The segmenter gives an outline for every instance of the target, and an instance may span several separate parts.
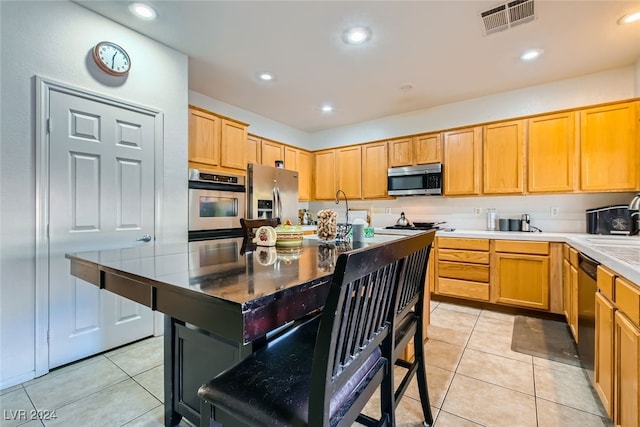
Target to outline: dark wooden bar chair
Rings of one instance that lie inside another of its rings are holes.
[[[423,318],[426,273],[435,230],[431,230],[429,234],[429,245],[410,254],[406,259],[394,305],[393,318],[393,337],[394,343],[393,352],[390,358],[392,366],[399,366],[407,370],[397,387],[394,388],[393,406],[395,410],[414,376],[416,376],[424,419],[424,426],[433,426],[433,419],[428,390],[426,370],[425,364]],[[401,358],[404,349],[412,339],[413,337],[414,355],[414,361],[406,361]],[[391,381],[393,385],[394,380],[392,375]]]
[[[244,234],[244,238],[246,242],[250,243],[255,236],[255,229],[256,229],[262,226],[268,226],[275,227],[280,224],[280,218],[258,219],[248,219],[240,218],[240,223]]]
[[[382,393],[380,419],[360,415],[367,402],[377,389],[389,391],[392,387],[392,374],[386,354],[392,354],[391,325],[389,321],[405,259],[429,240],[425,234],[409,238],[343,253],[338,258],[326,304],[321,314],[287,332],[270,342],[246,359],[218,376],[200,388],[202,427],[221,424],[225,426],[351,426],[355,420],[366,425],[395,425],[392,393]]]

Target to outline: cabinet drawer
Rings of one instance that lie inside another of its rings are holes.
[[[518,253],[538,255],[549,255],[549,242],[539,242],[508,240],[495,240],[495,252],[501,252]]]
[[[609,299],[610,301],[614,301],[614,287],[615,273],[605,267],[600,265],[597,269],[597,286],[600,291],[602,295]]]
[[[488,283],[483,283],[445,278],[438,278],[438,282],[437,285],[439,294],[480,300],[485,301],[489,301],[489,287]]]
[[[438,277],[468,280],[480,282],[489,282],[489,265],[481,265],[457,262],[439,261],[438,264]]]
[[[489,251],[489,239],[478,239],[456,238],[438,238],[437,246],[440,249],[444,248],[449,249],[460,249],[485,251]]]
[[[614,293],[615,297],[615,302],[619,309],[633,322],[637,325],[640,325],[640,289],[632,283],[621,277],[617,277],[615,280],[615,289]]]
[[[571,247],[569,249],[569,256],[570,264],[575,267],[577,268],[578,266],[579,261],[578,260],[578,251],[575,249]]]
[[[489,264],[490,257],[488,252],[474,251],[470,251],[450,249],[439,249],[438,254],[438,259],[441,261],[452,261],[472,263],[479,264]]]

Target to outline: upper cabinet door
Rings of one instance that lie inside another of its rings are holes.
[[[334,149],[318,151],[314,153],[315,161],[315,180],[314,191],[315,199],[320,200],[335,200],[335,194],[337,189],[336,182],[336,157]]]
[[[400,138],[388,141],[389,151],[389,167],[409,166],[413,164],[413,142],[412,138]]]
[[[343,189],[348,198],[359,199],[362,197],[362,155],[361,146],[351,146],[337,149],[336,150],[337,189]]]
[[[639,115],[638,110],[640,102],[630,102],[581,110],[580,115],[581,124],[580,129],[580,189],[586,191],[602,190],[600,191],[633,190],[638,188],[639,182],[638,168],[640,152],[639,148],[640,142],[638,120]]]
[[[275,167],[275,161],[278,160],[284,161],[284,148],[283,144],[263,139],[261,145],[261,164],[270,166]],[[286,163],[285,166],[286,169]]]
[[[228,120],[222,118],[221,123],[221,135],[220,158],[220,164],[222,167],[245,170],[247,166],[246,147],[247,135],[247,126],[243,124]]]
[[[215,166],[219,166],[220,126],[220,118],[215,115],[192,109],[189,109],[189,153],[188,151],[189,162],[199,163],[204,165]]]
[[[524,149],[524,119],[515,121],[503,122],[485,126],[484,130],[483,153],[483,194],[512,194],[523,193]]]
[[[310,152],[299,150],[297,162],[298,172],[299,200],[307,201],[311,199],[311,186],[312,164],[313,160],[312,155]]]
[[[576,189],[575,168],[577,161],[576,145],[575,112],[562,113],[535,117],[528,120],[528,144],[527,148],[528,158],[527,190],[531,193],[554,192],[571,192]]]
[[[481,155],[482,127],[473,127],[444,133],[443,169],[444,193],[447,196],[466,195],[476,195],[480,194],[480,185],[482,169],[481,166]]]
[[[253,135],[248,135],[247,140],[246,149],[247,163],[253,163],[260,164],[260,138]]]
[[[298,160],[298,150],[288,146],[284,146],[284,169],[299,171]]]
[[[415,147],[415,163],[420,164],[437,163],[442,162],[442,150],[441,133],[436,133],[434,134],[420,135],[413,138]]]
[[[362,194],[363,198],[384,198],[388,197],[387,192],[387,142],[367,144],[362,146]]]

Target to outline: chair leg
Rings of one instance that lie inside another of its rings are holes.
[[[433,426],[433,417],[430,403],[427,380],[426,368],[426,364],[423,338],[422,340],[421,326],[418,327],[420,329],[414,338],[414,350],[417,366],[417,371],[416,373],[420,398],[421,403],[425,420],[424,426]]]
[[[381,406],[381,415],[382,425],[386,425],[395,427],[396,423],[395,420],[394,379],[394,364],[388,360],[387,365],[385,378],[383,380],[380,388]],[[383,354],[392,354],[393,349],[388,347],[385,351],[389,352]],[[383,422],[386,417],[387,423]],[[388,345],[390,344],[383,344],[383,347]]]

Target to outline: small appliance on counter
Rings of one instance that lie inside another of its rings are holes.
[[[627,205],[616,205],[590,209],[586,210],[586,232],[590,234],[599,234],[608,235],[612,234],[623,235],[629,235],[631,230],[631,213]]]

